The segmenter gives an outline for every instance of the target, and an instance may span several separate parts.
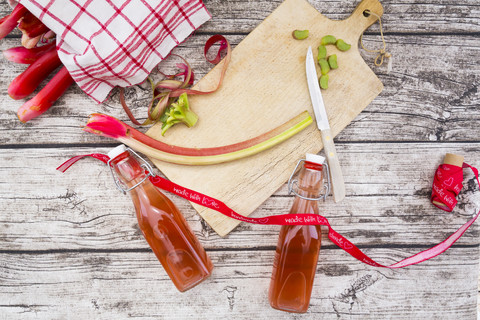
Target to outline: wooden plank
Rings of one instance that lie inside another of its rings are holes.
[[[291,315],[271,310],[266,299],[273,248],[278,232],[277,228],[242,224],[227,239],[219,239],[183,200],[175,198],[217,266],[214,275],[221,273],[221,278],[190,294],[176,294],[136,229],[128,198],[116,193],[107,174],[100,169],[93,174],[77,175],[72,182],[44,168],[53,168],[67,156],[81,151],[106,150],[112,141],[80,132],[89,113],[101,111],[125,119],[118,102],[97,106],[76,89],[71,89],[50,114],[26,125],[19,125],[15,113],[21,104],[6,97],[6,86],[23,67],[6,63],[2,56],[0,61],[2,96],[0,100],[0,160],[2,164],[0,183],[0,246],[0,319],[75,318],[107,319],[133,317],[148,319],[222,318],[327,319],[345,318],[360,319],[478,319],[474,305],[479,290],[463,284],[476,284],[478,271],[478,250],[467,246],[478,245],[478,230],[476,226],[460,240],[458,245],[430,262],[396,271],[377,270],[356,262],[324,240],[311,309],[307,315]],[[348,201],[356,202],[333,212],[338,230],[367,247],[367,252],[382,262],[396,261],[421,249],[413,246],[417,237],[432,242],[448,234],[448,229],[465,221],[478,203],[476,184],[470,175],[461,199],[472,204],[457,208],[453,215],[431,209],[427,201],[432,171],[430,163],[441,160],[440,154],[447,151],[465,152],[478,160],[479,115],[479,55],[478,34],[480,27],[477,0],[384,1],[384,29],[389,50],[394,54],[394,71],[387,75],[384,68],[373,69],[385,85],[383,93],[336,138],[343,156],[348,158]],[[190,60],[200,78],[212,68],[203,60],[201,47],[211,33],[227,34],[234,46],[283,1],[204,0],[214,17],[175,51]],[[345,19],[359,1],[348,0],[330,1],[308,0],[320,11],[331,19]],[[256,216],[278,213],[291,203],[284,185],[255,212]],[[406,173],[411,170],[409,148],[421,153],[425,145],[427,149],[415,164],[416,186]],[[367,43],[374,46],[380,44],[377,24],[368,30]],[[380,153],[377,163],[371,166],[358,164],[372,160],[367,153],[348,154],[364,149]],[[18,39],[3,39],[0,43],[2,49],[18,45]],[[369,231],[385,219],[391,223],[382,225],[390,233]],[[136,115],[144,115],[146,103],[134,103]],[[90,172],[95,165],[90,162],[82,166],[82,172]],[[129,91],[133,98],[145,99],[145,93]],[[372,68],[374,57],[364,52],[363,56]],[[5,0],[0,5],[2,15],[9,13]],[[163,64],[166,71],[173,70],[174,60]],[[420,233],[430,220],[432,232]],[[405,225],[414,225],[407,235],[401,233]],[[34,180],[23,175],[34,171],[37,176]],[[394,187],[385,177],[399,182]],[[10,168],[15,173],[2,174]],[[424,215],[418,216],[419,210],[426,210]],[[364,209],[374,202],[372,210]],[[143,293],[146,286],[152,294]],[[407,196],[415,189],[414,197]],[[352,231],[352,225],[361,227]],[[84,144],[92,147],[77,148]]]
[[[412,0],[405,0],[399,1],[385,0],[381,2],[385,9],[384,26],[386,32],[437,33],[443,33],[480,32],[478,4],[475,0],[452,1],[448,0],[429,0],[420,2]],[[238,32],[248,33],[282,2],[282,0],[248,2],[250,1],[236,1],[206,0],[205,4],[212,14],[214,18],[205,24],[201,30],[205,32],[218,32],[218,30],[225,30],[227,26]],[[337,1],[308,0],[314,7],[331,19],[338,20],[346,19],[360,1],[343,0]]]
[[[384,27],[387,32],[404,33],[431,33],[435,34],[448,33],[468,33],[480,31],[480,18],[477,0],[463,0],[459,1],[443,0],[428,0],[419,2],[414,0],[403,0],[399,1],[383,0],[382,4],[385,8]],[[204,3],[214,18],[203,25],[197,33],[249,33],[276,8],[281,4],[283,0],[259,0],[255,1],[233,0],[229,1],[215,0],[205,0]],[[340,0],[332,1],[308,0],[314,7],[331,19],[338,20],[345,19],[353,10],[360,0]],[[1,1],[0,6],[0,13],[2,17],[11,11],[6,1]],[[19,36],[19,32],[15,30],[15,35]]]
[[[3,150],[0,154],[0,162],[8,165],[0,166],[0,212],[9,212],[0,218],[0,242],[10,250],[24,250],[83,249],[87,250],[148,248],[138,229],[130,199],[116,190],[109,172],[102,163],[92,159],[82,160],[64,174],[55,171],[56,167],[71,156],[93,152],[106,152],[108,148],[48,148],[44,149],[19,149]],[[337,230],[360,246],[379,247],[386,245],[405,245],[414,246],[433,245],[443,240],[466,221],[478,208],[480,193],[471,173],[465,170],[465,186],[458,205],[453,214],[445,213],[430,204],[429,199],[434,171],[447,151],[466,155],[466,161],[478,166],[474,160],[480,158],[480,144],[447,143],[397,144],[394,149],[390,143],[354,144],[337,145],[343,166],[346,184],[347,198],[337,205],[330,199],[325,203],[319,203],[321,210]],[[275,247],[279,227],[242,224],[227,238],[221,239],[204,223],[188,202],[173,195],[169,195],[183,212],[194,231],[207,249]],[[258,217],[286,213],[291,205],[293,198],[287,194],[287,189],[284,185],[253,214]],[[464,245],[478,245],[479,228],[475,223],[458,243]],[[324,237],[327,244],[333,245]]]
[[[373,66],[374,55],[362,53],[365,60],[376,73],[384,84],[384,90],[358,117],[337,136],[336,141],[478,141],[478,123],[480,119],[480,110],[478,106],[480,99],[480,65],[471,62],[477,61],[480,53],[477,36],[419,36],[413,37],[396,35],[387,37],[388,48],[394,55],[393,71],[387,75],[385,67],[377,68]],[[105,104],[97,105],[78,89],[69,89],[64,98],[43,116],[24,125],[18,122],[16,111],[23,101],[14,101],[7,97],[0,100],[0,144],[19,144],[106,143],[114,145],[112,140],[85,133],[79,129],[85,125],[89,114],[96,112],[103,112],[129,122],[120,105],[116,94]],[[197,79],[209,71],[210,65],[204,60],[201,48],[209,36],[198,35],[191,38],[174,52],[188,58],[197,73]],[[128,89],[128,99],[136,116],[145,117],[149,90]],[[0,80],[0,87],[7,88],[10,81],[25,68],[11,63],[0,58],[0,69],[4,75]],[[162,62],[162,72],[174,73],[175,59]],[[379,45],[379,39],[375,37],[367,37],[366,46],[375,47]],[[8,39],[0,42],[0,51],[13,45],[14,40]],[[228,37],[235,46],[243,37],[237,35]],[[438,52],[442,52],[442,59],[437,59]]]
[[[269,306],[267,295],[273,260],[274,250],[258,251],[245,250],[228,252],[209,252],[215,267],[212,276],[197,287],[184,293],[176,291],[158,261],[148,252],[56,252],[41,254],[18,254],[0,253],[0,319],[110,319],[114,318],[169,319],[193,318],[198,319],[333,319],[337,318],[360,319],[413,318],[440,319],[475,319],[478,263],[478,247],[454,250],[422,265],[396,270],[387,270],[370,267],[350,259],[348,255],[338,250],[325,249],[321,250],[310,307],[306,315],[294,315],[274,310]],[[397,259],[404,255],[397,250],[382,250],[381,256]]]

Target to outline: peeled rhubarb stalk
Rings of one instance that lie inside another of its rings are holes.
[[[32,64],[44,55],[48,51],[55,50],[55,42],[49,42],[48,44],[29,49],[22,46],[10,48],[2,52],[6,59],[12,62],[23,64]]]
[[[47,78],[49,74],[62,65],[56,50],[51,50],[45,52],[39,59],[34,62],[23,72],[12,81],[8,88],[8,93],[10,97],[16,100],[25,98],[26,97],[33,93],[43,80]]]
[[[20,121],[24,123],[40,115],[50,108],[74,82],[68,71],[64,66],[60,70],[48,83],[38,94],[28,101],[18,110],[17,115]]]
[[[0,39],[2,39],[11,32],[12,32],[15,27],[19,24],[19,22],[28,11],[23,5],[19,4],[17,4],[10,15],[8,15],[0,19]]]
[[[107,137],[112,138],[152,158],[167,162],[186,165],[203,165],[216,164],[235,160],[253,155],[270,148],[286,140],[299,132],[312,123],[312,117],[305,111],[278,127],[257,137],[241,142],[221,147],[203,148],[188,148],[170,145],[152,138],[146,135],[117,119],[108,115],[96,113],[91,115],[84,130],[84,131]]]

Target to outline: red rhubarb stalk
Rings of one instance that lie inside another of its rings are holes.
[[[25,36],[22,36],[21,42],[24,47],[27,48],[34,48],[37,44],[42,38],[42,35],[41,35],[34,38],[30,38]]]
[[[33,63],[22,73],[16,77],[8,87],[8,92],[11,98],[18,100],[26,97],[33,93],[43,80],[47,78],[49,74],[61,65],[61,63],[56,50],[51,50],[44,53],[38,60]]]
[[[50,108],[74,82],[67,69],[64,66],[48,83],[38,94],[24,104],[18,111],[17,115],[21,122],[26,122],[40,115]]]
[[[45,45],[29,49],[22,46],[16,47],[11,48],[3,51],[3,53],[6,59],[12,62],[23,64],[31,64],[36,61],[41,57],[48,51],[53,50],[56,48],[54,41]]]
[[[19,23],[19,21],[28,11],[23,5],[19,4],[17,4],[10,15],[8,15],[0,19],[0,39],[2,39],[12,31]]]
[[[162,142],[148,136],[115,118],[104,114],[93,114],[90,118],[84,130],[84,131],[111,138],[129,146],[133,149],[143,153],[148,156],[159,160],[178,164],[195,165],[204,165],[215,164],[234,160],[253,155],[272,147],[286,140],[299,132],[312,123],[312,119],[306,110],[304,112],[276,128],[272,130],[254,138],[233,144],[220,147],[204,148],[189,148],[171,145]]]
[[[42,23],[36,16],[29,12],[27,12],[23,17],[20,22],[18,26],[19,29],[30,38],[36,37],[44,34],[50,30],[47,26]]]
[[[23,32],[22,39],[22,45],[27,48],[31,48],[35,47],[45,33],[51,30],[46,26],[35,16],[32,13],[28,12],[23,16],[18,26],[18,28]]]

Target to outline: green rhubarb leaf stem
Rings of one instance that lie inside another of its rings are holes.
[[[178,98],[177,102],[171,104],[171,105],[165,112],[165,116],[162,120],[163,124],[161,134],[164,135],[167,130],[175,124],[181,122],[190,127],[194,126],[198,120],[198,116],[190,109],[188,98],[186,93],[184,93]]]
[[[195,125],[198,119],[198,117],[193,111],[189,110],[187,110],[185,114],[184,123],[189,127],[191,127]]]

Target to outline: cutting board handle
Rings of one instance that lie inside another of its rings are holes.
[[[351,15],[344,21],[352,26],[357,27],[352,32],[359,38],[362,33],[369,27],[376,22],[378,18],[372,14],[368,15],[364,13],[367,10],[374,13],[380,17],[383,13],[383,8],[381,4],[378,0],[362,0],[356,8]]]

